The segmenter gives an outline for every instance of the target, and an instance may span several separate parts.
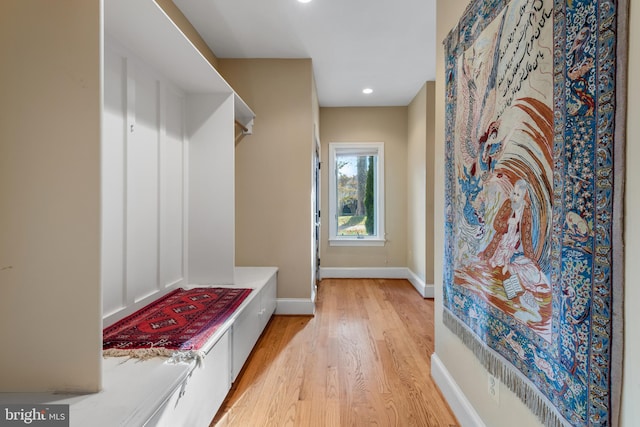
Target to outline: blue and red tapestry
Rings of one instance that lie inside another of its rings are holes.
[[[159,356],[169,357],[189,352],[196,354],[216,331],[233,313],[251,292],[252,289],[214,287],[210,288],[177,289],[108,327],[103,330],[103,355],[108,356],[125,356],[144,359]]]
[[[622,261],[621,220],[624,86],[622,82],[625,30],[626,10],[617,2],[605,0],[475,0],[445,41],[446,121],[444,323],[470,347],[489,370],[516,393],[546,425],[596,426],[617,425],[622,344],[621,300],[622,286]]]

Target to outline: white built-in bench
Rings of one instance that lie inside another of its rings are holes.
[[[158,426],[174,427],[178,426],[205,427],[209,425],[237,377],[250,353],[276,308],[277,267],[238,267],[235,271],[235,287],[254,289],[231,316],[221,325],[202,350],[206,353],[202,366],[197,366],[196,362],[173,364],[162,358],[155,358],[144,361],[116,357],[103,359],[103,389],[100,393],[76,396],[49,394],[0,394],[0,402],[13,403],[70,404],[70,423],[71,427]]]

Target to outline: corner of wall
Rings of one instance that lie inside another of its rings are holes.
[[[486,427],[483,421],[449,372],[444,364],[436,353],[433,353],[431,357],[431,375],[437,385],[445,398],[461,426]]]

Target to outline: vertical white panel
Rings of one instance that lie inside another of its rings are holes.
[[[165,287],[177,284],[183,279],[184,254],[184,99],[180,94],[171,89],[166,89],[163,93],[164,130],[161,147],[161,200],[160,219],[161,223],[160,232],[160,283]]]
[[[104,99],[103,122],[102,163],[102,226],[101,269],[103,304],[103,316],[112,313],[123,307],[125,302],[124,287],[124,152],[126,105],[126,59],[114,50],[106,46],[104,61]]]
[[[128,123],[127,130],[127,233],[126,251],[127,261],[127,297],[130,302],[137,301],[157,290],[158,284],[158,247],[159,243],[158,232],[159,227],[158,210],[159,181],[158,166],[159,162],[158,83],[154,76],[137,64],[134,75],[135,94],[129,93],[129,104],[133,101],[135,120]]]
[[[234,162],[235,147],[234,142],[234,115],[232,95],[190,95],[187,100],[187,125],[189,140],[189,235],[188,266],[189,282],[193,284],[227,284],[233,282],[235,249],[234,242],[235,235]]]

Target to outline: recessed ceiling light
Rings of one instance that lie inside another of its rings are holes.
[[[312,1],[310,0],[298,0],[298,2],[303,3],[308,3]]]
[[[374,90],[370,88],[366,88],[361,91],[365,94],[371,94],[373,91]]]

